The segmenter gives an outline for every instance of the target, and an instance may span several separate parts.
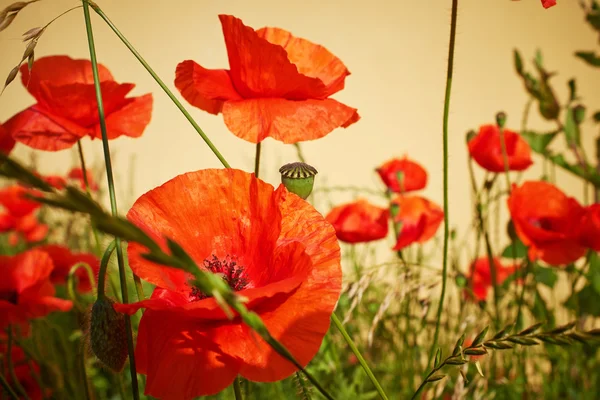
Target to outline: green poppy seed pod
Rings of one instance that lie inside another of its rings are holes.
[[[496,115],[496,122],[498,126],[498,127],[502,128],[505,126],[507,118],[507,116],[505,112],[498,112]]]
[[[586,109],[583,105],[578,105],[573,108],[573,114],[576,124],[580,124],[584,121]]]
[[[303,199],[306,199],[312,191],[314,184],[314,178],[318,171],[313,167],[305,163],[299,162],[294,162],[283,166],[278,170],[281,174],[281,181],[286,188],[291,192],[296,194]]]
[[[100,296],[93,305],[91,313],[90,328],[90,342],[92,350],[98,359],[109,368],[116,372],[122,371],[128,356],[126,329],[124,316],[113,309],[114,301],[104,296]]]
[[[478,134],[475,131],[471,130],[467,132],[466,137],[466,142],[468,143]]]

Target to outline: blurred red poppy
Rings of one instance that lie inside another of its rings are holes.
[[[66,179],[60,176],[53,175],[51,176],[47,176],[43,177],[44,181],[49,184],[56,189],[64,189],[67,184],[67,183]]]
[[[0,152],[4,153],[5,154],[9,154],[15,146],[15,142],[10,133],[1,123],[0,126]]]
[[[398,213],[393,218],[395,223],[400,225],[398,241],[392,250],[400,250],[414,243],[423,243],[430,239],[434,236],[443,220],[444,216],[444,212],[439,206],[427,199],[419,196],[398,196],[392,202],[392,207],[398,208]]]
[[[241,20],[229,15],[219,15],[229,58],[230,69],[209,70],[190,60],[184,61],[177,66],[175,84],[182,95],[191,105],[213,114],[222,113],[227,127],[234,135],[253,143],[258,143],[269,137],[285,143],[293,143],[321,138],[336,128],[349,126],[360,119],[356,110],[328,97],[344,88],[345,77],[351,74],[341,61],[326,49],[307,40],[295,37],[285,30],[277,28],[263,28],[256,31],[244,25]]]
[[[541,2],[544,8],[546,9],[556,5],[556,0],[541,0]]]
[[[152,237],[163,242],[165,235],[178,242],[203,269],[220,274],[230,287],[248,300],[246,306],[260,315],[272,335],[283,343],[302,365],[306,365],[316,354],[329,327],[330,318],[341,291],[340,249],[333,227],[311,205],[280,185],[276,190],[270,185],[243,171],[228,169],[224,170],[204,170],[181,175],[141,196],[134,204],[127,217]],[[183,271],[160,266],[143,259],[144,247],[131,242],[127,248],[131,268],[139,276],[157,286],[151,299],[133,304],[114,305],[116,310],[132,314],[140,308],[146,308],[140,323],[136,349],[136,359],[139,371],[147,375],[146,393],[164,400],[173,399],[183,400],[216,393],[230,385],[238,374],[253,381],[270,382],[281,380],[294,372],[297,368],[280,356],[238,319],[229,320],[214,299],[189,283],[191,276]]]
[[[13,365],[16,378],[30,400],[43,400],[42,390],[32,374],[34,373],[39,375],[40,371],[39,365],[34,361],[28,362],[28,360],[23,349],[17,345],[13,344],[11,348],[11,361]],[[0,354],[5,355],[7,354],[6,335],[2,332],[0,335]],[[6,374],[6,379],[10,387],[14,388],[16,386],[10,374]],[[4,362],[0,365],[4,366]],[[4,367],[1,368],[4,372]]]
[[[494,125],[484,125],[479,128],[479,133],[468,142],[468,147],[471,157],[483,168],[491,172],[501,173],[505,171],[504,161],[502,152],[500,132],[498,126]],[[512,171],[523,171],[533,164],[531,157],[531,150],[529,144],[517,133],[507,129],[503,130],[508,162],[508,169]]]
[[[76,141],[86,136],[93,138],[101,138],[96,99],[91,63],[89,60],[75,60],[65,56],[51,56],[36,59],[30,72],[27,63],[20,68],[22,82],[32,96],[37,100],[36,104],[19,113],[6,122],[5,126],[11,133],[14,139],[33,148],[50,151],[57,151],[71,147]],[[123,135],[133,137],[140,137],[151,119],[153,99],[151,93],[138,97],[125,97],[136,85],[128,83],[120,84],[115,81],[106,67],[98,65],[106,119],[108,138],[113,139]]]
[[[406,156],[400,159],[396,158],[386,162],[376,170],[383,182],[392,192],[403,193],[422,189],[426,186],[428,177],[425,169],[419,164],[409,159]]]
[[[470,287],[476,299],[480,301],[484,301],[487,299],[488,291],[493,286],[489,259],[487,256],[479,258],[472,263],[470,270],[472,275],[469,278]],[[493,260],[496,271],[496,281],[498,285],[502,284],[507,278],[515,272],[516,268],[514,267],[507,267],[502,264],[499,258],[495,257]]]
[[[70,179],[77,180],[80,184],[82,190],[86,190],[86,185],[82,168],[73,168],[67,176]],[[90,191],[97,191],[99,188],[90,170],[86,170],[86,175]]]
[[[4,207],[9,214],[14,217],[22,217],[32,213],[34,211],[40,207],[40,204],[25,197],[28,194],[36,194],[36,192],[20,185],[12,185],[0,189],[0,205]]]
[[[579,231],[581,243],[586,247],[590,248],[600,253],[600,203],[597,203],[590,206],[586,207],[584,216],[581,222]]]
[[[50,276],[50,281],[56,284],[62,284],[67,283],[69,273],[72,267],[80,263],[84,263],[90,266],[93,272],[94,277],[97,277],[100,265],[100,260],[94,255],[90,253],[82,253],[72,252],[68,247],[52,244],[48,245],[40,246],[36,249],[46,252],[50,257],[53,263],[54,267]],[[92,290],[92,286],[87,271],[82,268],[78,268],[75,274],[78,280],[77,289],[81,292],[88,292]]]
[[[354,202],[338,206],[332,209],[326,217],[336,230],[336,234],[339,240],[348,243],[353,243],[368,242],[381,239],[386,237],[388,232],[388,226],[389,210],[371,204],[365,200],[360,199]]]
[[[33,243],[43,241],[48,232],[48,226],[39,222],[34,212],[41,205],[24,197],[27,193],[34,194],[37,192],[19,185],[13,185],[0,189],[0,204],[4,209],[0,211],[0,233],[5,233],[10,232],[9,243],[12,246],[16,246],[21,238],[28,243]]]
[[[539,259],[551,265],[564,265],[575,261],[585,254],[585,247],[579,243],[578,229],[585,211],[583,207],[573,198],[567,196],[560,190],[550,183],[541,181],[528,181],[519,186],[513,185],[513,190],[508,200],[508,205],[517,235],[525,245],[529,247],[528,255],[531,261]]]
[[[0,274],[2,278],[0,282],[0,329],[12,324],[22,324],[33,318],[42,317],[54,311],[70,311],[73,302],[54,297],[55,289],[49,279],[54,264],[47,253],[35,249],[12,256],[0,256]]]

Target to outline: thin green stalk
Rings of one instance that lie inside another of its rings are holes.
[[[84,350],[83,343],[82,343],[80,351],[81,371],[82,376],[83,380],[83,387],[85,394],[85,398],[86,400],[90,400],[92,398],[87,374],[86,361],[86,351]]]
[[[433,340],[429,354],[429,360],[432,360],[437,347],[443,308],[446,290],[449,240],[449,225],[448,188],[449,184],[448,169],[448,126],[450,102],[452,80],[453,76],[453,68],[458,6],[458,0],[452,0],[451,22],[446,83],[443,119],[443,188],[444,226],[443,255],[443,272],[441,293],[437,313],[437,318],[436,327]]]
[[[335,313],[332,313],[332,320],[342,335],[352,351],[354,353],[365,372],[375,387],[381,399],[387,400],[388,398],[380,384],[372,372],[366,361],[355,344],[339,319]]]
[[[79,158],[82,171],[85,188],[87,194],[91,199],[91,193],[88,179],[85,159],[81,142],[79,139],[77,142]],[[94,238],[96,253],[97,255],[101,254],[101,244],[97,230],[92,224],[91,227]]]
[[[111,159],[101,90],[94,40],[89,9],[88,0],[83,0],[83,6],[86,29],[94,80],[95,91],[98,109],[99,122],[101,131],[107,178],[112,215],[117,216],[118,214]],[[134,400],[139,400],[139,390],[136,369],[133,336],[130,316],[124,315],[126,326],[126,331],[133,396]],[[123,304],[128,304],[128,295],[123,256],[120,239],[115,239],[122,297]]]
[[[235,400],[243,400],[243,397],[240,385],[240,380],[239,376],[234,379],[233,385],[235,397]]]
[[[255,160],[254,172],[256,177],[258,178],[259,176],[260,163],[261,151],[261,142],[258,142],[256,145]]]
[[[6,358],[9,375],[16,390],[23,398],[27,400],[31,400],[27,393],[23,387],[20,383],[15,371],[13,362],[12,357],[13,333],[13,329],[12,325],[9,325],[7,331],[7,339]]]
[[[299,143],[295,143],[293,144],[296,149],[297,153],[297,156],[300,162],[306,162],[306,160],[302,151],[301,147]]]
[[[0,384],[4,390],[11,398],[15,400],[19,400],[18,396],[8,383],[3,374],[0,374]]]
[[[115,249],[116,245],[116,240],[113,240],[106,249],[101,261],[98,275],[97,294],[98,299],[105,297],[105,284],[108,264],[111,256]]]
[[[165,92],[190,123],[222,164],[226,168],[230,168],[229,164],[214,145],[208,137],[173,93],[159,77],[145,60],[106,15],[98,5],[93,2],[88,0],[84,0],[84,4],[89,4],[96,13],[101,17],[131,52],[150,74],[158,84]]]
[[[506,142],[505,138],[504,129],[503,127],[499,127],[499,131],[501,147],[503,161],[504,167],[505,177],[507,188],[507,190],[510,194],[511,190],[511,184],[509,172],[509,163],[507,151],[506,146]]]

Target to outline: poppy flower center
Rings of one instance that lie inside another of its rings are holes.
[[[534,219],[530,219],[530,224],[537,228],[539,228],[548,231],[554,231],[556,230],[553,225],[554,225],[552,220],[545,218],[538,218]]]
[[[205,259],[203,263],[205,270],[220,275],[234,291],[240,291],[247,287],[250,282],[244,267],[238,264],[235,258],[229,255],[224,259],[220,259],[213,254],[212,258]],[[190,295],[191,301],[197,301],[212,297],[212,295],[205,294],[198,287],[193,287]]]
[[[18,294],[16,291],[8,290],[3,290],[5,291],[0,291],[0,300],[3,300],[16,305],[17,303],[18,298]]]

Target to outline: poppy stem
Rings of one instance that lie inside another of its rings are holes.
[[[19,399],[18,395],[15,392],[10,386],[4,376],[4,374],[0,374],[0,385],[4,390],[12,399],[17,400]]]
[[[243,397],[240,384],[240,380],[239,376],[238,376],[234,379],[233,386],[235,397],[236,400],[243,400]]]
[[[299,143],[295,143],[293,144],[296,149],[297,153],[297,156],[300,162],[306,162],[306,160],[302,151],[301,147]]]
[[[127,39],[104,13],[98,5],[89,0],[84,0],[84,4],[91,6],[94,11],[98,14],[137,59],[153,78],[186,118],[219,160],[225,168],[232,168],[200,127],[181,103],[173,93]]]
[[[7,340],[6,359],[9,375],[11,380],[13,384],[16,388],[16,391],[20,393],[23,398],[27,400],[31,400],[27,393],[20,383],[15,371],[13,362],[12,357],[13,333],[12,325],[9,325],[7,331]]]
[[[260,163],[261,149],[261,142],[258,142],[256,145],[255,160],[254,173],[257,179],[259,176]]]
[[[77,142],[79,158],[82,171],[85,188],[88,197],[92,198],[90,190],[89,182],[87,174],[87,171],[85,159],[81,142],[79,139]],[[97,229],[92,225],[91,226],[92,231],[94,238],[97,255],[101,254],[101,246],[99,237]]]
[[[365,372],[375,387],[381,399],[387,400],[388,398],[380,384],[372,372],[370,368],[357,347],[348,333],[344,327],[342,323],[334,312],[331,317],[332,320],[342,335],[363,368]]]
[[[91,22],[88,0],[83,0],[83,9],[93,74],[94,80],[95,92],[97,101],[99,122],[101,131],[104,156],[112,215],[117,216],[118,214],[112,166],[103,103],[93,33]],[[128,349],[130,364],[129,362],[133,396],[134,400],[140,400],[136,369],[134,347],[132,329],[130,316],[124,314]],[[120,238],[115,238],[122,298],[124,304],[128,304],[128,293],[123,254]]]
[[[108,263],[113,252],[114,252],[116,246],[116,242],[114,239],[109,245],[106,250],[101,260],[100,268],[98,273],[97,296],[98,299],[105,297],[105,283]]]
[[[454,52],[455,46],[458,6],[458,0],[452,0],[451,22],[449,44],[446,84],[445,93],[443,119],[443,198],[444,220],[443,256],[442,279],[442,285],[437,314],[436,326],[433,340],[429,354],[429,363],[433,359],[437,346],[445,297],[447,280],[448,257],[449,243],[449,213],[448,188],[449,184],[448,169],[448,126],[451,90],[453,75]]]

